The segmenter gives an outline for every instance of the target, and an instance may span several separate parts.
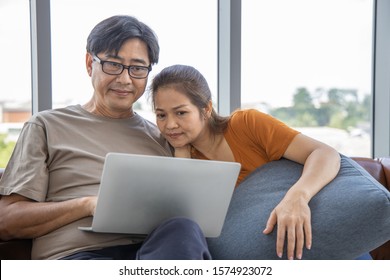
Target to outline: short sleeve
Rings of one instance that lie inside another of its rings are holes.
[[[12,155],[3,175],[0,182],[0,195],[8,195],[15,193],[37,201],[44,201],[46,196],[48,185],[48,171],[46,163],[48,158],[47,145],[44,126],[36,122],[30,121],[25,124],[20,134]]]
[[[236,137],[237,141],[241,145],[245,145],[249,149],[253,149],[253,154],[259,153],[268,161],[277,160],[281,158],[292,140],[299,132],[291,128],[284,123],[269,115],[254,109],[238,111],[232,115],[231,124],[231,128]]]

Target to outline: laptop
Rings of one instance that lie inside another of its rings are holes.
[[[118,153],[107,153],[104,164],[95,213],[91,227],[78,227],[82,230],[105,233],[121,233],[133,235],[139,237],[148,235],[154,229],[165,220],[174,217],[187,217],[198,223],[206,237],[218,237],[221,232],[241,166],[240,163],[182,158]]]

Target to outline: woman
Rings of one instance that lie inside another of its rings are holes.
[[[210,90],[204,77],[193,67],[182,65],[175,65],[166,68],[155,77],[151,86],[151,93],[153,108],[156,114],[156,121],[160,130],[175,150],[175,156],[202,159],[240,162],[242,166],[237,185],[249,174],[263,164],[283,157],[304,165],[303,173],[298,181],[289,189],[284,197],[270,214],[263,233],[270,234],[277,224],[276,254],[282,258],[284,244],[287,242],[287,259],[301,259],[304,245],[309,250],[312,244],[311,213],[308,204],[312,197],[316,194],[337,175],[340,167],[340,157],[337,151],[325,144],[304,135],[268,115],[255,110],[238,110],[228,117],[219,116],[213,109]]]

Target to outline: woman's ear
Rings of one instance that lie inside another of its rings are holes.
[[[211,116],[212,111],[213,109],[213,105],[211,99],[208,103],[207,108],[206,106],[205,111],[207,118],[210,118]]]

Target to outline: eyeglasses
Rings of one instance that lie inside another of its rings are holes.
[[[102,60],[95,55],[93,55],[93,59],[95,60],[102,65],[102,71],[107,74],[112,75],[120,75],[123,71],[124,69],[128,69],[128,73],[132,78],[139,79],[143,79],[147,77],[152,68],[151,66],[147,67],[145,66],[139,66],[133,65],[127,66],[116,62],[110,61],[106,61]]]

